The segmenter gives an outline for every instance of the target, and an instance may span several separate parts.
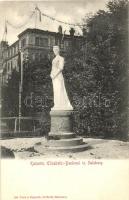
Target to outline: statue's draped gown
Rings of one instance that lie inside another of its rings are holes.
[[[54,108],[53,106],[52,110],[73,110],[72,105],[70,103],[66,90],[64,82],[64,80],[62,72],[64,65],[64,58],[59,55],[58,55],[53,59],[52,63],[52,67],[51,74],[53,86],[54,100]]]

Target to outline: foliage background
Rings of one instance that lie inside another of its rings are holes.
[[[73,39],[72,48],[65,56],[66,64],[63,72],[66,86],[70,100],[74,108],[73,121],[73,129],[78,134],[82,134],[86,136],[101,136],[109,138],[112,137],[114,138],[125,139],[128,133],[128,115],[127,111],[128,105],[128,0],[112,0],[107,3],[107,11],[100,10],[95,14],[88,17],[84,17],[83,22],[83,35],[84,35],[82,44],[80,47]],[[23,90],[24,92],[22,102],[23,103],[22,112],[24,116],[31,116],[42,111],[42,116],[48,116],[42,124],[42,128],[44,131],[49,130],[50,123],[49,119],[49,111],[53,104],[53,98],[52,85],[50,77],[51,63],[46,56],[41,62],[29,63],[27,68],[24,68],[24,83]],[[9,116],[18,115],[18,89],[19,75],[14,71],[8,85],[3,90],[3,106],[2,106],[4,115]],[[27,107],[24,102],[25,97],[29,94],[33,93],[33,106]]]

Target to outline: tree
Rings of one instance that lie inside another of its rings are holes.
[[[72,101],[76,95],[79,99],[75,99],[79,102],[76,106],[73,100],[73,106],[79,111],[81,108],[81,112],[79,115],[80,119],[76,120],[81,124],[82,128],[81,131],[78,127],[78,132],[84,132],[96,134],[102,134],[107,137],[113,136],[115,137],[124,138],[127,134],[127,101],[128,69],[128,57],[127,53],[128,35],[128,28],[127,24],[128,20],[128,2],[125,0],[112,0],[114,1],[109,1],[107,5],[108,11],[99,10],[95,15],[89,17],[84,19],[84,40],[81,48],[73,48],[76,49],[73,53],[71,61],[68,54],[68,66],[73,66],[70,68],[74,69],[72,75],[71,73],[72,78],[67,78],[67,80],[71,81],[71,92],[73,97]],[[84,128],[84,123],[86,125]],[[84,99],[86,100],[84,103]]]
[[[11,117],[18,116],[18,103],[19,99],[18,101],[19,84],[19,73],[14,69],[12,72],[11,76],[8,78],[8,82],[7,84],[2,86],[2,116],[5,117]]]

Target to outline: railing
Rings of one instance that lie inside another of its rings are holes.
[[[37,127],[40,122],[40,119],[37,117],[3,117],[1,118],[0,119],[0,132],[5,131],[4,129],[6,129],[6,131],[10,131],[16,133],[16,132],[27,131],[33,131],[33,133],[36,129],[36,125]]]

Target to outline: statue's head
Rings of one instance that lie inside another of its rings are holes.
[[[59,46],[53,46],[53,51],[55,55],[59,55],[60,50]]]

